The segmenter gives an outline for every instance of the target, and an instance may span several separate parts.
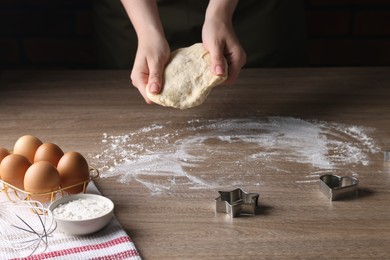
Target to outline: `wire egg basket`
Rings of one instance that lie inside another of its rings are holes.
[[[0,192],[5,194],[9,201],[30,201],[34,197],[49,197],[49,203],[53,202],[57,199],[67,195],[66,190],[76,187],[80,187],[82,184],[82,192],[80,193],[85,193],[88,185],[90,181],[91,181],[99,176],[99,172],[96,168],[90,167],[89,170],[89,177],[87,180],[76,183],[65,187],[61,187],[53,191],[41,193],[28,192],[24,190],[18,188],[5,181],[0,179]]]

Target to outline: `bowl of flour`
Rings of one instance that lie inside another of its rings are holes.
[[[93,233],[98,231],[105,227],[111,220],[113,216],[114,205],[112,201],[106,197],[94,194],[75,194],[58,199],[49,205],[49,210],[52,212],[53,216],[57,223],[57,228],[58,230],[71,235],[84,235]]]

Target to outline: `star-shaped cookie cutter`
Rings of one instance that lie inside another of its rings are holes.
[[[240,188],[236,189],[231,191],[218,191],[220,195],[219,197],[215,199],[216,203],[216,212],[221,213],[225,213],[229,214],[232,218],[236,217],[240,215],[255,215],[258,201],[259,195],[258,193],[248,193]]]

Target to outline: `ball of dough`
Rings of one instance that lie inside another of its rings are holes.
[[[210,65],[211,61],[209,52],[204,48],[202,43],[197,43],[189,47],[178,49],[171,53],[170,59],[164,70],[163,90],[158,94],[153,94],[148,91],[148,85],[146,91],[148,98],[159,105],[183,109],[191,108],[202,104],[210,92],[212,88],[224,82],[227,78],[227,64],[225,59],[225,72],[223,76],[218,76],[213,73]]]

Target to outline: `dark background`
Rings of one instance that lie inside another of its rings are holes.
[[[98,69],[96,50],[94,44],[93,14],[92,7],[93,0],[0,0],[0,69],[52,68],[63,69]],[[309,66],[390,66],[390,0],[306,0],[305,4],[307,21]]]

